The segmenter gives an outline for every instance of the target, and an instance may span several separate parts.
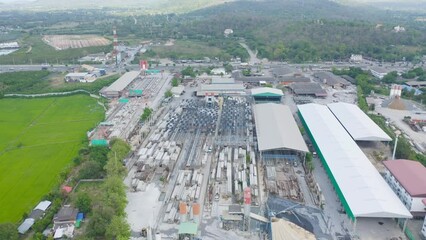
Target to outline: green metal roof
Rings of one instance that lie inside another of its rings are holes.
[[[119,102],[122,103],[128,103],[129,101],[130,100],[126,98],[123,98],[119,99]]]
[[[252,96],[257,97],[281,97],[282,95],[271,93],[267,92],[269,93],[263,93],[255,94]]]
[[[94,139],[92,140],[91,141],[91,145],[94,146],[108,146],[108,141],[104,139]]]
[[[198,231],[198,227],[197,223],[193,222],[182,222],[179,226],[178,230],[178,234],[187,234],[196,235],[197,231]]]

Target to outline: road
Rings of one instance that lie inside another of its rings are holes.
[[[250,65],[254,65],[260,62],[260,61],[257,57],[257,50],[256,53],[251,50],[245,43],[240,43],[241,46],[246,49],[246,50],[249,54],[250,55],[250,59],[249,63]]]

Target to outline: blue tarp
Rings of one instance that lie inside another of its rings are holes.
[[[82,213],[78,213],[77,216],[76,220],[79,221],[80,219],[80,221],[84,219],[84,214]]]

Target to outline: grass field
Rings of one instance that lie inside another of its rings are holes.
[[[32,99],[0,99],[0,108],[2,112],[0,116],[0,204],[1,208],[0,215],[0,222],[18,222],[24,213],[30,211],[38,202],[42,196],[49,192],[58,181],[59,174],[66,166],[72,162],[72,158],[76,156],[85,138],[85,132],[103,119],[103,110],[93,99],[85,95],[76,95],[68,97]]]
[[[186,40],[176,40],[172,46],[156,46],[151,48],[156,52],[160,58],[185,59],[203,59],[203,57],[211,57],[209,58],[218,57],[225,53],[221,49],[216,47],[210,46],[203,42]]]

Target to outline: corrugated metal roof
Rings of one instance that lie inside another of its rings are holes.
[[[356,141],[392,141],[392,139],[373,121],[356,105],[342,102],[337,103],[332,103],[327,105],[328,107],[343,126],[352,137]]]
[[[377,170],[331,112],[327,106],[316,104],[307,104],[298,106],[303,119],[315,141],[326,164],[332,174],[338,188],[341,193],[341,199],[349,208],[351,212],[350,215],[354,217],[400,218],[413,218],[410,213],[391,189]]]
[[[254,96],[266,94],[271,94],[279,96],[283,96],[283,94],[282,90],[274,88],[263,87],[261,88],[257,88],[251,89],[251,94]]]
[[[139,72],[137,71],[129,71],[131,72],[127,72],[113,83],[108,87],[103,91],[105,92],[116,91],[118,92],[124,90],[139,74]]]
[[[35,221],[35,220],[31,218],[26,218],[28,219],[25,219],[23,223],[18,227],[18,232],[21,234],[25,234],[33,225]]]
[[[272,239],[273,240],[302,240],[300,239],[307,240],[316,240],[315,235],[304,229],[291,222],[281,219],[273,219],[271,223]]]
[[[426,169],[420,162],[409,160],[391,160],[387,161],[382,161],[385,166],[392,174],[410,195],[414,197],[426,197]]]
[[[272,103],[267,103],[263,104],[258,104],[254,106],[254,112],[257,136],[258,142],[258,146],[260,151],[280,149],[289,149],[304,152],[308,152],[308,149],[305,143],[291,112],[289,107],[285,105]]]
[[[34,210],[38,209],[44,211],[46,211],[49,206],[51,205],[51,202],[46,200],[47,201],[41,201],[34,209]]]

